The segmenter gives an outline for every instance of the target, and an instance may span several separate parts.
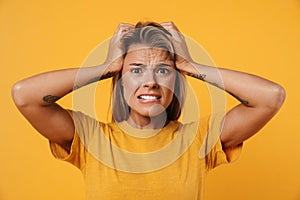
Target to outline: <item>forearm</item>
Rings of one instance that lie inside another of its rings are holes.
[[[241,102],[226,113],[223,123],[220,138],[224,149],[237,146],[260,130],[276,113],[280,108],[285,98],[285,90],[278,84],[257,76],[232,70],[212,67],[194,63],[190,55],[184,38],[173,23],[166,23],[163,24],[166,29],[172,32],[172,43],[175,49],[176,55],[176,68],[185,74],[204,81],[224,90]]]
[[[17,105],[21,106],[36,105],[45,106],[53,103],[62,97],[74,90],[84,86],[90,83],[113,76],[113,72],[107,72],[105,69],[105,65],[100,65],[100,66],[81,68],[67,69],[48,72],[36,75],[25,79],[20,81],[15,84],[12,91],[14,100]]]
[[[187,70],[184,73],[214,85],[219,88],[224,90],[230,94],[246,106],[251,107],[270,107],[272,108],[281,106],[283,99],[281,99],[283,90],[278,84],[257,76],[242,72],[226,69],[207,66],[195,63],[191,63],[189,67],[183,67]]]
[[[229,147],[233,147],[238,145],[259,131],[276,113],[280,108],[285,98],[285,90],[279,85],[263,78],[253,75],[227,69],[217,68],[193,63],[188,66],[181,66],[181,71],[186,74],[204,81],[216,86],[217,87],[224,90],[241,102],[242,103],[236,106],[226,113],[226,119],[222,122],[224,122],[221,135],[221,139],[224,150]]]

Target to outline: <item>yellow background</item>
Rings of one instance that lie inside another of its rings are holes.
[[[63,200],[67,199],[80,200],[84,199],[84,182],[79,170],[69,164],[55,160],[50,154],[47,140],[38,134],[25,120],[13,105],[10,94],[10,89],[13,83],[28,76],[45,71],[80,66],[91,50],[98,44],[110,37],[120,22],[136,23],[141,20],[151,20],[159,22],[172,20],[177,24],[181,31],[195,40],[204,47],[218,66],[249,72],[268,78],[283,85],[287,92],[287,99],[278,115],[258,134],[245,143],[243,153],[239,161],[231,165],[218,167],[208,175],[205,196],[207,200],[240,200],[266,199],[281,200],[300,200],[300,159],[299,106],[300,98],[299,91],[300,45],[300,0],[230,1],[226,0],[212,1],[197,0],[165,1],[160,0],[142,1],[124,0],[120,1],[53,1],[29,0],[25,1],[7,0],[0,0],[0,65],[2,71],[0,81],[1,136],[0,141],[0,200],[49,199]],[[61,103],[70,107],[70,97]]]

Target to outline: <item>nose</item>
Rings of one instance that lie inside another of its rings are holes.
[[[157,83],[151,82],[147,82],[149,83],[145,83],[144,82],[143,87],[151,89],[157,89],[159,87]]]
[[[160,86],[158,84],[154,73],[148,73],[144,78],[146,79],[143,81],[143,85],[142,86],[146,88],[152,89],[156,89]]]

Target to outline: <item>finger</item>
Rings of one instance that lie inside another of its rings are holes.
[[[179,32],[179,30],[175,24],[171,21],[167,22],[164,22],[160,24],[162,26],[169,31],[170,30],[175,30]]]
[[[184,36],[182,34],[173,22],[164,22],[160,24],[168,31],[172,34],[172,38],[173,38],[178,41],[179,40],[184,40]]]
[[[120,23],[117,28],[115,32],[115,34],[119,34],[125,32],[126,32],[133,29],[134,27],[134,25],[133,24],[125,23]]]
[[[178,38],[182,38],[181,34],[179,30],[173,22],[165,22],[161,23],[161,24],[165,29],[171,33],[173,37]]]

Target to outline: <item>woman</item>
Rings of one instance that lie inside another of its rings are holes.
[[[276,113],[280,109],[285,97],[284,89],[280,85],[254,75],[227,69],[218,69],[221,79],[216,72],[215,68],[196,63],[190,56],[184,38],[172,22],[162,23],[139,23],[135,26],[128,24],[120,24],[111,40],[107,59],[102,65],[80,69],[69,69],[43,73],[18,82],[14,86],[12,92],[15,103],[19,110],[38,132],[49,139],[53,156],[71,163],[78,167],[82,172],[86,180],[87,199],[202,199],[205,174],[211,169],[223,163],[227,163],[235,159],[244,141],[261,129]],[[194,77],[220,88],[237,98],[241,103],[226,113],[226,116],[214,116],[183,125],[177,121],[180,115],[185,95],[185,80],[183,74]],[[113,123],[107,123],[99,122],[80,112],[66,110],[54,102],[74,90],[93,82],[102,80],[113,76],[114,91],[113,96]],[[207,134],[218,135],[216,140],[210,138]],[[201,154],[203,148],[205,153]]]

